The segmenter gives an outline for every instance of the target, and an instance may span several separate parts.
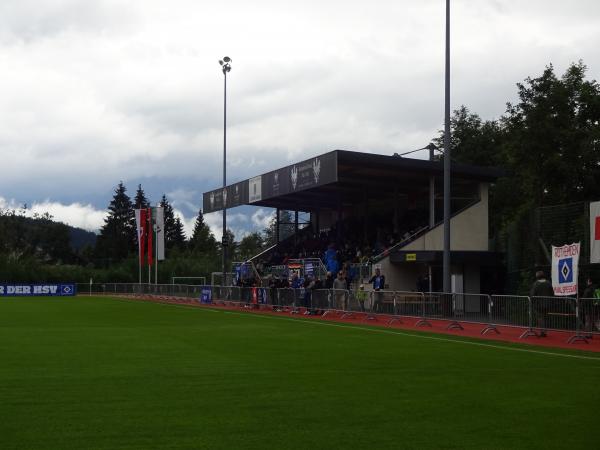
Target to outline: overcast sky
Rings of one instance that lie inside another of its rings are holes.
[[[217,61],[227,54],[233,61],[228,80],[228,182],[234,182],[335,148],[387,154],[420,148],[429,143],[443,126],[445,0],[342,1],[338,0],[269,1],[127,0],[4,0],[0,4],[0,148],[3,166],[0,181],[0,208],[27,203],[33,212],[49,212],[58,220],[92,230],[99,229],[116,184],[122,179],[132,197],[139,182],[154,203],[165,192],[190,231],[204,191],[218,187],[222,181],[223,76]],[[600,3],[596,0],[477,0],[452,0],[452,109],[463,104],[487,120],[502,115],[507,101],[515,101],[515,84],[528,76],[538,76],[547,64],[553,63],[559,76],[570,63],[581,59],[588,65],[588,78],[600,78]],[[264,227],[271,211],[245,208],[231,211],[227,220],[238,236],[245,230]],[[205,215],[217,238],[221,236],[219,213]]]

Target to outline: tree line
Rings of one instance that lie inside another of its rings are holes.
[[[485,120],[463,105],[453,113],[451,120],[451,156],[453,161],[502,168],[508,173],[490,187],[490,230],[497,250],[505,253],[508,267],[506,285],[509,292],[525,292],[532,279],[536,268],[548,269],[549,262],[541,246],[564,244],[568,242],[540,242],[540,229],[544,229],[551,240],[553,235],[558,239],[586,240],[584,208],[576,215],[553,222],[576,222],[581,224],[576,233],[557,223],[544,223],[542,212],[553,206],[556,211],[554,218],[567,213],[567,207],[557,206],[600,200],[600,88],[596,80],[586,78],[587,67],[580,61],[571,65],[558,77],[552,65],[547,66],[540,76],[527,78],[521,83],[517,83],[517,102],[506,104],[506,111],[499,119]],[[443,132],[433,141],[440,147],[443,141]],[[583,267],[590,275],[596,267]],[[564,233],[559,237],[560,228],[564,228]]]

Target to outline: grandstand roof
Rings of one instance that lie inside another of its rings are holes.
[[[392,197],[394,192],[407,193],[428,192],[430,176],[434,176],[438,183],[441,183],[443,172],[443,162],[341,150],[336,150],[227,186],[225,192],[222,187],[203,194],[203,212],[208,213],[223,209],[224,202],[227,209],[243,205],[251,205],[302,211],[312,211],[316,209],[335,209],[340,205],[355,203],[365,195],[381,198]],[[452,178],[453,188],[463,183],[476,181],[491,182],[504,175],[503,171],[499,169],[452,163]]]

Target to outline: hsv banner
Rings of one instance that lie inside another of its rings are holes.
[[[590,263],[600,263],[600,201],[596,202],[590,202]]]
[[[580,251],[580,242],[558,247],[552,246],[552,283],[555,296],[576,296],[578,292],[578,266]]]
[[[72,296],[76,295],[76,284],[0,284],[0,296]]]

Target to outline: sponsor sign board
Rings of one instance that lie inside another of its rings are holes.
[[[262,200],[262,176],[257,176],[249,179],[249,203],[253,203]]]
[[[76,284],[53,284],[49,283],[47,284],[0,284],[0,296],[72,296],[76,295]]]
[[[208,286],[202,286],[201,291],[200,302],[208,304],[212,302],[212,288]]]
[[[257,202],[274,197],[288,194],[335,182],[337,181],[337,153],[334,151],[288,166],[252,178],[226,187],[203,193],[203,213],[207,213],[222,210],[224,205],[229,208]]]

